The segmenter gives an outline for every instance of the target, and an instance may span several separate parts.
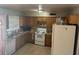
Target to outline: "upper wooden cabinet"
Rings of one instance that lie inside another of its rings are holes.
[[[47,28],[51,28],[52,27],[52,23],[53,25],[56,19],[56,17],[52,17],[40,16],[36,16],[32,17],[34,16],[30,17],[29,22],[29,23],[31,26],[32,27],[36,27],[40,25],[41,24],[43,24],[47,26]],[[27,18],[27,17],[26,16],[26,18]]]
[[[32,20],[31,17],[21,16],[19,19],[19,25],[22,26],[26,25],[26,24],[30,25],[32,21],[30,20]]]
[[[24,22],[25,18],[26,17],[20,17],[19,20],[19,25],[22,26],[23,26],[25,21]]]
[[[72,15],[68,16],[69,25],[70,24],[79,24],[79,15]]]
[[[40,17],[36,17],[37,19],[37,25],[39,25],[39,23],[42,24],[46,25],[47,28],[52,28],[52,24],[54,24],[56,19],[56,17],[48,17],[44,16],[42,17],[41,15]]]
[[[48,17],[47,20],[47,26],[48,28],[52,28],[52,26],[55,22],[56,21],[56,17]]]
[[[23,17],[20,17],[20,21],[19,22],[20,26],[26,25],[27,24],[31,26],[31,28],[34,28],[35,30],[35,28],[40,26],[41,24],[45,26],[46,26],[47,30],[47,32],[51,32],[52,30],[52,26],[55,22],[56,21],[56,17],[52,17],[48,16],[49,17],[45,16],[27,16]]]
[[[37,18],[35,17],[30,17],[29,23],[33,29],[34,28],[37,26]]]

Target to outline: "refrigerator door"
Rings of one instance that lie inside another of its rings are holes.
[[[66,25],[54,25],[53,27],[52,40],[53,44],[52,42],[52,54],[55,55],[73,55],[74,45],[75,36],[76,26]]]

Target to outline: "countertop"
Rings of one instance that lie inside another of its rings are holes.
[[[31,31],[26,31],[24,32],[20,32],[16,35],[13,37],[16,38],[27,33],[35,33]]]
[[[46,33],[46,35],[52,35],[52,33]]]

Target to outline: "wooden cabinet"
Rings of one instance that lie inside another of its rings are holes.
[[[24,17],[20,17],[19,23],[21,27],[22,26],[27,24],[30,25],[32,27],[36,27],[37,23],[37,18],[36,17],[28,16],[22,16]]]
[[[26,25],[27,23],[29,25],[31,21],[30,20],[31,18],[30,17],[22,16],[20,17],[19,18],[19,25],[22,26]]]
[[[44,24],[46,24],[47,28],[51,28],[53,23],[55,22],[56,18],[57,17],[38,17],[37,20],[38,21]],[[38,24],[38,23],[37,22],[37,24]]]
[[[79,24],[79,15],[72,15],[68,16],[69,25],[70,24]]]
[[[52,27],[52,24],[54,24],[56,19],[55,17],[48,17],[47,20],[47,27],[50,28]]]
[[[51,32],[52,30],[52,26],[55,22],[56,21],[56,17],[47,17],[45,16],[41,17],[43,16],[35,17],[36,16],[30,18],[32,19],[30,19],[31,21],[30,20],[31,27],[35,27],[36,28],[38,26],[40,26],[40,24],[45,25],[47,28],[47,32]]]
[[[46,24],[46,17],[38,16],[39,17],[35,16],[33,17],[31,17],[31,27],[37,27],[41,25],[39,24]]]
[[[55,22],[56,21],[56,17],[48,17],[47,20],[47,32],[49,32],[47,33],[52,32],[52,26]]]
[[[23,17],[25,16],[21,17],[20,18],[19,22],[20,26],[22,26],[26,24],[30,25],[32,27],[36,27],[40,25],[38,24],[44,24],[48,27],[46,28],[52,28],[52,23],[53,25],[56,19],[56,17],[52,17],[40,16],[28,16],[30,17],[27,16]]]
[[[19,20],[19,25],[22,26],[24,25],[24,17],[20,17]]]
[[[45,46],[50,47],[51,47],[51,44],[52,40],[51,42],[52,38],[52,34],[50,33],[49,33],[45,35]]]
[[[34,28],[37,27],[37,18],[35,17],[30,17],[30,21],[29,22],[31,23],[29,23],[33,29]]]

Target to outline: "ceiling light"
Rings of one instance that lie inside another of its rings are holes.
[[[41,10],[37,11],[40,12],[44,12]]]
[[[38,4],[38,9],[32,10],[38,12],[43,12],[41,3],[39,6]]]
[[[41,10],[34,10],[32,11],[39,12],[44,12]]]
[[[38,9],[39,11],[42,10],[42,5],[40,5],[42,4],[38,5]]]

